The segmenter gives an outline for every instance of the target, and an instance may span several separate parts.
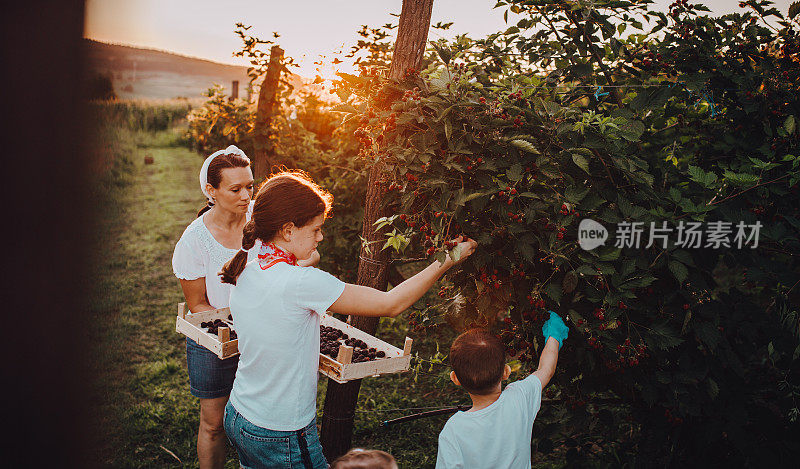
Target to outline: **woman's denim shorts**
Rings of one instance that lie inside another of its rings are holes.
[[[228,396],[231,392],[236,371],[238,366],[239,355],[223,360],[219,359],[217,355],[196,343],[193,339],[186,338],[186,343],[188,371],[190,386],[190,391],[193,396],[203,399],[210,399]]]
[[[238,452],[240,466],[245,469],[275,468],[280,469],[327,469],[328,465],[323,453],[316,426],[316,418],[312,420],[306,427],[293,431],[276,431],[257,426],[244,418],[229,401],[225,407],[224,418],[224,428],[231,443]]]

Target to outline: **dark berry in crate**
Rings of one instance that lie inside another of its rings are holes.
[[[227,318],[227,319],[232,321],[233,319],[231,314],[229,314]]]
[[[380,358],[384,358],[386,355],[384,351],[377,351],[376,353],[376,357]]]

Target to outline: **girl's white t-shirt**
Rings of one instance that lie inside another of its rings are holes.
[[[238,250],[226,248],[215,239],[203,221],[204,216],[199,216],[185,230],[176,244],[172,260],[173,272],[178,279],[193,280],[203,277],[205,278],[206,293],[210,305],[215,308],[221,308],[228,307],[231,289],[232,285],[222,283],[218,273],[227,262],[234,257]],[[257,250],[251,249],[248,253],[248,261],[257,258]],[[252,207],[252,202],[245,219],[250,220]]]
[[[277,431],[293,431],[306,427],[316,415],[316,402],[320,338],[319,330],[320,318],[344,291],[345,283],[330,274],[316,268],[295,266],[281,262],[263,271],[257,260],[247,264],[232,290],[230,298],[230,309],[237,332],[240,357],[230,398],[230,402],[242,416],[255,425]]]

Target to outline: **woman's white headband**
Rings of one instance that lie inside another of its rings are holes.
[[[208,198],[209,202],[213,202],[212,198],[206,187],[208,182],[208,171],[211,161],[217,156],[225,154],[237,154],[249,162],[250,160],[244,152],[234,145],[231,145],[224,150],[220,150],[207,157],[202,166],[199,176],[200,188],[204,195]]]

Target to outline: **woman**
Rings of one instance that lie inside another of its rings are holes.
[[[221,271],[222,281],[233,285],[230,301],[231,313],[237,326],[240,360],[230,400],[226,405],[224,423],[227,435],[237,449],[242,467],[288,467],[327,468],[316,430],[316,392],[320,337],[319,333],[320,315],[328,311],[354,315],[395,317],[414,303],[455,263],[448,258],[444,263],[435,262],[414,276],[387,292],[363,286],[347,284],[320,270],[298,268],[297,261],[309,258],[323,239],[322,225],[330,209],[332,197],[302,173],[281,173],[270,178],[260,188],[254,204],[252,219],[244,226],[242,249]],[[469,256],[477,246],[474,240],[458,240],[462,260]],[[260,239],[258,262],[247,262],[247,253],[255,244]]]
[[[188,307],[192,313],[228,306],[231,286],[220,282],[218,273],[226,262],[241,248],[243,227],[249,219],[254,181],[249,158],[238,147],[230,146],[213,154],[206,159],[200,172],[200,188],[209,201],[198,213],[198,217],[186,229],[176,245],[173,257],[173,270],[180,282]],[[238,362],[238,356],[221,361],[216,355],[187,338],[186,342],[187,358],[191,393],[200,400],[200,420],[197,443],[198,460],[201,468],[223,468],[226,451],[223,424],[223,414],[232,386]],[[308,263],[315,262],[319,257],[316,252]]]

